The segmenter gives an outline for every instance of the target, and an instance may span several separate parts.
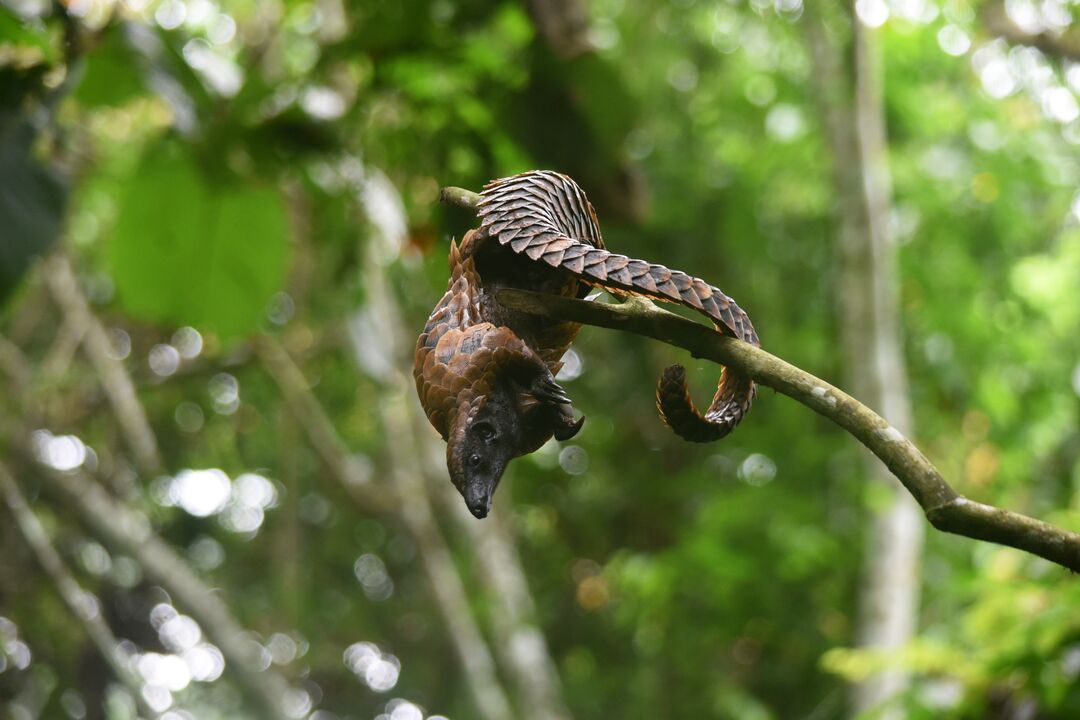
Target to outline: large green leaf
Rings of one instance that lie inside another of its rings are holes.
[[[79,101],[90,106],[118,106],[147,92],[142,76],[139,58],[125,39],[123,26],[117,25],[109,29],[102,37],[96,50],[87,57],[85,72],[74,95]]]
[[[280,194],[275,190],[212,177],[202,172],[177,144],[167,142],[148,151],[121,204],[110,252],[113,272],[120,300],[131,313],[149,320],[191,325],[227,336],[241,335],[255,330],[266,303],[281,284],[286,263],[286,218]]]

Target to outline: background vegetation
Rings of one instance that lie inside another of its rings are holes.
[[[899,315],[916,441],[962,493],[1080,530],[1080,49],[1072,0],[859,0],[854,6],[793,0],[638,1],[324,0],[6,0],[0,4],[0,450],[0,716],[16,718],[487,718],[833,718],[850,716],[847,687],[887,667],[902,671],[904,690],[868,714],[923,718],[1066,718],[1080,715],[1080,585],[1062,570],[1012,550],[930,533],[921,558],[917,631],[895,652],[856,647],[862,569],[879,561],[865,534],[884,497],[852,438],[787,399],[765,392],[735,435],[706,447],[679,442],[654,416],[652,382],[677,352],[637,337],[586,329],[562,378],[588,420],[580,437],[515,462],[498,493],[494,519],[473,522],[446,480],[441,443],[418,414],[409,376],[412,342],[445,285],[447,241],[473,224],[465,212],[436,204],[440,184],[478,189],[489,179],[540,166],[574,175],[596,204],[609,247],[707,277],[747,308],[768,350],[838,385],[855,370],[843,352],[837,246],[844,210],[827,123],[829,88],[849,88],[854,17],[878,52],[892,201],[882,218],[898,257]],[[715,377],[707,366],[692,378],[703,398]]]

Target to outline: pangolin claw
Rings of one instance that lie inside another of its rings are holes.
[[[567,425],[556,429],[553,434],[555,438],[560,441],[570,440],[577,435],[583,426],[586,418],[582,415],[578,420]]]
[[[572,401],[565,389],[549,377],[539,378],[533,385],[532,390],[533,394],[539,399],[555,404],[568,405],[572,404]]]

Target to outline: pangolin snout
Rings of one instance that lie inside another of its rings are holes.
[[[478,519],[483,519],[489,514],[491,505],[491,494],[486,492],[482,488],[470,489],[465,494],[465,499],[466,505],[471,513]]]

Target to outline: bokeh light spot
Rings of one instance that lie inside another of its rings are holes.
[[[170,495],[175,498],[176,504],[190,514],[199,517],[206,517],[222,510],[230,498],[232,489],[230,480],[224,472],[218,469],[208,469],[204,470],[184,470],[175,477],[171,484]]]
[[[148,363],[152,371],[157,375],[163,377],[171,376],[179,369],[181,358],[180,354],[174,346],[166,344],[157,344],[151,350],[148,356]]]
[[[776,463],[770,458],[762,454],[756,453],[748,456],[740,465],[738,471],[738,477],[744,482],[753,486],[762,486],[770,482],[775,478],[777,471]]]
[[[87,459],[88,449],[80,439],[73,435],[67,435],[55,436],[47,430],[38,430],[33,433],[33,442],[38,459],[45,464],[55,469],[66,472],[74,470],[82,466]]]
[[[581,447],[577,445],[569,445],[560,451],[558,459],[559,464],[563,471],[570,475],[580,475],[586,472],[589,466],[589,457],[587,452]]]
[[[855,7],[856,13],[863,24],[871,28],[876,28],[882,26],[889,18],[889,9],[884,0],[856,0]]]

